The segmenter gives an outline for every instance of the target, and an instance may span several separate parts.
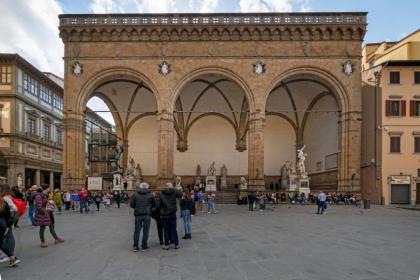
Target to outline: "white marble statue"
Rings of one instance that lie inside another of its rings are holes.
[[[22,190],[24,186],[23,183],[23,176],[20,172],[17,177],[17,185],[20,191],[21,190]]]
[[[227,169],[225,165],[224,164],[221,168],[221,177],[222,177],[226,178],[227,176]]]
[[[137,178],[141,178],[142,176],[142,168],[141,170],[140,164],[137,164],[135,169],[136,173],[135,171],[135,175]]]
[[[297,168],[298,172],[299,170],[299,175],[303,178],[307,178],[307,174],[304,161],[305,162],[307,155],[307,153],[304,153],[303,150],[304,150],[306,146],[304,145],[302,148],[297,150],[298,161]]]
[[[243,175],[240,179],[240,189],[247,189],[247,182],[245,177]]]
[[[211,176],[215,176],[216,171],[215,166],[215,162],[212,162],[212,163],[209,168],[208,171],[208,175]]]
[[[180,176],[176,176],[175,181],[176,185],[175,188],[179,190],[182,189],[181,181],[181,177]]]

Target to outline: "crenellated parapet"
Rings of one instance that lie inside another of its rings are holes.
[[[363,40],[366,30],[366,13],[294,13],[290,14],[278,13],[267,13],[265,14],[143,14],[99,15],[95,14],[85,15],[60,15],[60,36],[64,42],[97,42],[128,41],[340,41]]]

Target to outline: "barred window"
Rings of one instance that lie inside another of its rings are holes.
[[[36,90],[36,82],[33,78],[26,74],[24,74],[23,77],[23,89],[32,94],[37,95]]]
[[[420,153],[420,137],[416,136],[418,137],[414,137],[414,152],[416,153]]]
[[[62,111],[63,109],[63,100],[60,96],[54,95],[53,103],[54,107]]]
[[[7,85],[11,84],[11,66],[1,66],[0,69],[0,84],[7,84]]]
[[[40,88],[40,96],[41,100],[42,100],[50,104],[51,104],[52,100],[52,94],[50,89],[43,85],[41,85]]]
[[[390,84],[400,84],[400,72],[392,71],[390,73]]]

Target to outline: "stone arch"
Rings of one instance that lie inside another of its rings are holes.
[[[342,84],[333,74],[326,70],[317,67],[307,66],[300,67],[289,69],[283,72],[274,78],[266,90],[264,96],[264,101],[263,105],[265,110],[266,103],[270,94],[281,82],[294,76],[298,76],[303,74],[307,75],[311,75],[317,78],[322,82],[332,91],[338,103],[339,111],[347,112],[349,108],[349,99],[348,94],[345,88]]]
[[[131,68],[117,67],[112,68],[104,69],[93,74],[84,84],[77,95],[76,100],[76,108],[85,108],[87,102],[90,97],[96,89],[105,83],[115,80],[123,78],[127,80],[140,83],[144,83],[151,91],[154,95],[156,100],[158,111],[161,107],[161,102],[159,94],[156,88],[152,82],[148,77],[141,73]]]
[[[236,73],[228,69],[220,67],[214,66],[210,66],[206,67],[200,68],[194,70],[190,72],[182,78],[179,81],[171,93],[170,98],[170,102],[168,107],[168,111],[173,112],[175,109],[175,104],[178,97],[182,92],[185,86],[196,78],[202,75],[209,74],[218,74],[227,78],[239,85],[244,92],[247,99],[248,104],[249,108],[249,112],[252,113],[255,111],[255,101],[251,90],[249,86],[243,78]]]
[[[101,92],[97,91],[94,91],[89,97],[89,98],[96,97],[100,98],[108,107],[112,112],[111,113],[114,120],[117,134],[117,137],[121,140],[125,139],[125,135],[124,126],[120,115],[117,111],[117,109],[115,105],[110,98]]]

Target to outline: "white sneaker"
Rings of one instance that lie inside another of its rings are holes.
[[[5,256],[2,256],[0,259],[0,263],[3,263],[9,261],[9,257]]]

